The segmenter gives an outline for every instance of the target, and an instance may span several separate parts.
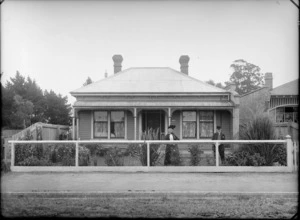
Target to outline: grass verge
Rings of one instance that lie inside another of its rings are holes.
[[[165,217],[180,218],[271,218],[286,219],[291,218],[296,214],[298,206],[298,201],[296,196],[281,196],[259,195],[215,195],[211,196],[203,194],[158,194],[136,193],[119,193],[117,194],[100,194],[89,196],[82,194],[81,196],[75,195],[68,196],[60,194],[53,196],[38,194],[32,195],[20,194],[16,195],[4,194],[1,195],[1,211],[3,216],[10,217],[27,217],[31,216],[48,217],[133,217],[167,218]]]

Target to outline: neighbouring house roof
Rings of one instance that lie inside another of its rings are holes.
[[[264,86],[262,87],[260,87],[256,89],[242,95],[239,96],[242,97],[243,97],[251,94],[259,91],[263,89],[267,89],[269,87]]]
[[[276,87],[272,90],[271,91],[271,95],[298,95],[299,82],[297,81],[300,79],[296,79],[296,80],[286,83],[280,86]]]
[[[130,68],[113,75],[109,77],[80,88],[71,92],[73,96],[80,94],[114,93],[228,93],[228,91],[211,85],[191,77],[185,74],[168,67],[136,67],[134,68]]]

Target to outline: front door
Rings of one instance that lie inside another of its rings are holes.
[[[158,132],[157,139],[160,140],[161,140],[163,135],[165,131],[165,115],[164,111],[160,110],[144,110],[142,113],[142,131],[145,132],[150,130],[151,128],[153,132],[154,131],[157,131],[158,128]]]

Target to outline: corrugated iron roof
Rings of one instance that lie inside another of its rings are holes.
[[[216,92],[217,93],[224,92],[228,93],[228,91],[224,90],[201,81],[191,77],[185,74],[175,70],[168,67],[133,67],[135,68],[130,68],[113,75],[109,77],[80,88],[71,92],[72,95],[81,94],[88,93],[86,94],[95,93],[204,93],[212,93]]]
[[[180,106],[181,107],[231,107],[234,105],[229,101],[207,101],[197,102],[193,101],[193,102],[188,101],[184,102],[178,102],[174,101],[164,102],[155,101],[151,102],[147,101],[133,101],[129,102],[123,101],[114,102],[92,101],[77,101],[74,103],[74,107],[108,107],[106,106],[113,107],[133,107],[131,106],[140,107],[156,107],[160,106],[176,107]]]
[[[298,94],[299,83],[299,79],[296,79],[296,80],[286,83],[280,86],[276,87],[272,90],[271,91],[271,95],[298,95],[299,93]]]

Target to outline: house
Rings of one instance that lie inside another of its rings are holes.
[[[175,132],[180,139],[211,139],[217,125],[221,125],[227,139],[237,139],[239,126],[239,95],[234,91],[221,89],[198,80],[189,76],[189,57],[185,55],[180,57],[179,61],[181,72],[168,67],[134,67],[122,70],[122,65],[123,57],[120,55],[113,55],[114,67],[114,75],[75,90],[70,93],[76,98],[73,108],[74,113],[73,124],[73,129],[76,133],[77,139],[81,140],[104,139],[141,140],[142,132],[150,128],[155,129],[159,129],[159,139],[163,139],[167,131],[168,125],[172,124],[176,125]]]
[[[273,87],[273,78],[272,73],[265,73],[265,86],[240,96],[240,122],[241,124],[245,122],[250,119],[253,115],[265,112],[269,115],[275,126],[275,130],[278,138],[283,139],[287,134],[291,135],[294,140],[298,140],[298,115],[299,93],[298,94],[299,83],[298,79],[289,82],[274,88]]]

